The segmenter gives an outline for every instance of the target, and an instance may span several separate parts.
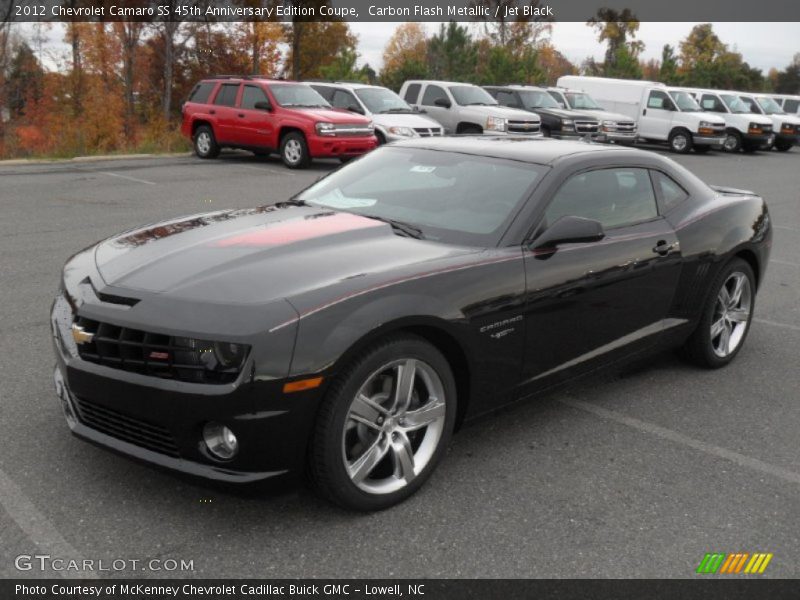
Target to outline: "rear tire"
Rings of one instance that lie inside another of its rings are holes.
[[[479,126],[475,125],[467,125],[462,127],[458,133],[463,134],[482,134],[483,130]]]
[[[734,258],[722,268],[709,289],[709,293],[698,326],[682,348],[682,354],[689,362],[705,368],[719,368],[731,362],[743,346],[749,330],[755,305],[756,286],[753,271],[749,264],[740,258]]]
[[[221,151],[216,141],[212,128],[207,125],[201,125],[196,129],[193,142],[194,149],[197,156],[202,159],[212,159],[217,157]]]
[[[691,134],[688,130],[682,129],[677,129],[670,133],[669,140],[669,144],[671,151],[680,154],[685,154],[691,151],[693,146],[693,142]]]
[[[295,131],[285,134],[281,141],[280,152],[284,165],[291,169],[303,169],[308,167],[310,163],[310,157],[307,144],[303,134]]]
[[[405,500],[420,488],[433,471],[445,452],[454,427],[456,412],[456,386],[449,364],[438,350],[422,339],[411,335],[399,335],[387,338],[366,349],[338,375],[329,388],[319,410],[310,447],[308,469],[311,483],[322,496],[347,509],[362,511],[382,510]]]

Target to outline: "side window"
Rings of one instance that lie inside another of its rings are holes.
[[[408,86],[404,95],[404,100],[410,104],[417,104],[421,86],[421,84],[417,83],[413,83]]]
[[[333,94],[331,104],[337,108],[348,109],[351,107],[359,107],[359,104],[351,93],[340,89],[336,89]]]
[[[702,96],[701,105],[704,110],[715,112],[725,112],[721,105],[720,101],[716,97],[711,95],[706,94]]]
[[[663,206],[663,213],[668,211],[688,198],[689,194],[677,183],[670,177],[658,171],[653,171],[653,178]]]
[[[198,103],[207,103],[209,97],[214,88],[214,82],[202,82],[196,86],[189,97],[188,101]]]
[[[217,105],[234,107],[238,90],[240,84],[223,84],[217,94],[213,104]]]
[[[651,91],[648,98],[647,107],[653,109],[671,110],[671,102],[665,92],[657,91]]]
[[[332,99],[335,88],[333,88],[326,86],[312,85],[311,87],[321,95],[324,99],[330,103]]]
[[[421,104],[427,106],[435,106],[435,101],[439,99],[448,100],[448,98],[445,92],[441,87],[434,85],[428,85],[423,96]]]
[[[498,91],[495,97],[500,105],[506,106],[519,107],[520,105],[514,93],[505,91]]]
[[[565,97],[558,92],[554,91],[547,91],[559,105],[563,108],[568,108]]]
[[[270,102],[262,89],[256,86],[249,85],[245,85],[243,91],[240,107],[243,109],[247,109],[254,110],[257,102]]]
[[[553,198],[545,213],[546,225],[550,225],[563,216],[575,216],[599,221],[605,229],[628,225],[654,218],[658,215],[656,200],[652,184],[647,170],[638,168],[615,168],[591,171],[575,175],[564,183]]]
[[[800,108],[800,100],[791,99],[787,99],[784,103],[783,108],[785,111],[792,114],[800,112],[797,108]]]

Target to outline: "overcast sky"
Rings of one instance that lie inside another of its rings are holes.
[[[714,23],[714,30],[724,43],[743,54],[745,61],[766,73],[772,66],[782,70],[789,64],[793,56],[800,51],[800,40],[797,23]],[[559,22],[554,24],[552,39],[555,47],[575,63],[580,64],[588,55],[602,61],[605,47],[597,42],[595,32],[584,23],[572,22]],[[351,28],[359,37],[360,64],[367,62],[377,71],[381,69],[383,50],[388,40],[399,23],[350,23]],[[637,37],[646,44],[643,59],[660,58],[663,44],[670,44],[676,47],[696,23],[664,23],[642,22]],[[46,35],[48,39],[44,54],[62,53],[67,50],[63,42],[63,30],[60,25],[55,25]],[[423,23],[429,33],[433,33],[440,25],[435,23]],[[479,32],[483,25],[473,24],[474,31]],[[30,30],[31,24],[23,24],[24,29]],[[52,69],[53,64],[46,60]]]

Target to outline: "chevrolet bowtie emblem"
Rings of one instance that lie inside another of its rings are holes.
[[[94,337],[94,333],[88,332],[81,326],[77,324],[73,324],[71,328],[73,338],[76,344],[80,345],[86,343],[91,343]]]

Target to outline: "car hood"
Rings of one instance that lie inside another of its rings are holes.
[[[206,213],[143,227],[103,241],[95,248],[95,260],[99,273],[106,284],[120,290],[136,291],[223,304],[261,304],[362,277],[380,279],[402,272],[428,268],[431,262],[473,252],[477,250],[399,236],[384,222],[352,214],[313,207],[282,204],[257,208]]]
[[[364,125],[369,123],[370,119],[366,117],[343,109],[309,108],[295,108],[291,109],[307,116],[314,121],[321,121],[330,122],[338,124],[353,124]]]
[[[602,123],[602,121],[627,122],[635,122],[635,120],[628,116],[618,113],[601,110],[580,109],[574,111],[577,113],[595,118]]]
[[[704,121],[717,125],[724,126],[725,122],[722,117],[705,112],[699,111],[682,111],[676,114],[681,114],[692,115]]]
[[[551,115],[563,119],[575,119],[587,116],[583,113],[571,110],[558,108],[531,108],[530,110],[538,114]]]
[[[462,107],[462,114],[467,115],[472,115],[477,118],[481,118],[485,119],[490,116],[512,120],[536,122],[540,122],[539,116],[534,113],[518,109],[511,108],[498,105],[474,105]]]
[[[383,127],[394,127],[429,128],[441,129],[441,125],[437,122],[430,118],[416,113],[373,113],[372,118],[374,123]]]

